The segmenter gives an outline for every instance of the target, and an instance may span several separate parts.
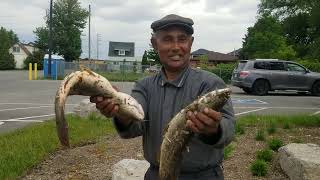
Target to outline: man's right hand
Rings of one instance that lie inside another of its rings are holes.
[[[119,105],[118,105],[113,102],[111,98],[106,98],[99,96],[91,96],[90,98],[90,102],[95,103],[96,103],[96,107],[101,113],[107,117],[114,117],[116,115],[119,110]]]

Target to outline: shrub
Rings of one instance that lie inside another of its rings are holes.
[[[28,69],[29,67],[29,63],[33,63],[31,64],[37,63],[37,68],[38,70],[42,70],[43,68],[43,60],[45,53],[41,51],[37,51],[27,57],[25,61],[24,62],[24,69]]]
[[[263,129],[260,129],[257,133],[255,139],[258,141],[264,141],[265,139],[265,133]]]
[[[272,151],[268,149],[264,149],[266,150],[261,150],[257,152],[257,159],[262,160],[268,162],[270,162],[272,159]]]
[[[286,121],[283,125],[283,129],[290,129],[291,127],[290,123]]]
[[[244,127],[241,125],[236,124],[235,128],[236,134],[237,134],[241,135],[245,133]]]
[[[267,130],[267,132],[270,134],[272,134],[276,132],[276,124],[273,120],[268,127]]]
[[[265,161],[261,160],[258,160],[254,161],[251,165],[250,169],[252,173],[252,175],[257,176],[265,176],[267,173],[267,163]]]
[[[273,150],[274,151],[278,151],[278,149],[284,145],[283,141],[279,139],[275,138],[273,138],[269,140],[268,143],[269,148]]]

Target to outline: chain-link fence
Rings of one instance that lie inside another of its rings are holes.
[[[152,65],[131,64],[119,63],[120,64],[104,63],[97,63],[91,62],[93,63],[87,62],[86,63],[80,62],[65,62],[64,73],[66,75],[78,70],[80,70],[80,67],[83,66],[88,68],[98,73],[103,74],[107,74],[112,76],[112,79],[117,79],[117,77],[115,76],[126,76],[126,80],[131,78],[127,76],[133,76],[142,77],[149,74],[150,73],[154,73],[160,71],[161,66],[159,65],[150,66]],[[218,68],[213,66],[209,68],[204,68],[204,70],[211,72],[222,78],[226,83],[229,83],[231,78],[233,68]]]
[[[96,63],[91,63],[71,62],[65,62],[65,74],[68,74],[74,71],[80,70],[80,67],[83,66],[88,68],[96,72],[103,72],[107,73],[114,72],[120,73],[118,72],[131,73],[137,73],[152,72],[156,72],[160,70],[160,65],[150,66],[152,65],[144,65],[136,64],[138,65],[122,64],[116,64]]]

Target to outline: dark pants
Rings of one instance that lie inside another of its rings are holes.
[[[212,167],[196,172],[181,172],[178,178],[178,180],[224,180],[223,170],[222,170],[221,166],[215,166],[217,167]],[[158,167],[153,166],[151,165],[149,169],[147,171],[145,175],[144,180],[158,180]]]

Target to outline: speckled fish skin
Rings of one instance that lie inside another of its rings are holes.
[[[131,96],[127,94],[119,92],[115,90],[107,79],[100,75],[86,68],[82,68],[82,70],[74,72],[67,76],[62,82],[56,93],[55,102],[55,110],[57,131],[58,135],[61,145],[66,147],[70,147],[68,133],[68,125],[66,121],[64,113],[65,105],[66,100],[68,96],[73,95],[96,96],[101,96],[111,98],[119,105],[119,114],[123,114],[127,117],[130,117],[134,120],[143,120],[144,116],[144,112],[141,105]]]
[[[230,96],[231,92],[231,88],[225,88],[223,89],[219,89],[208,93],[199,98],[183,109],[168,123],[168,127],[164,132],[163,141],[161,145],[160,159],[159,178],[161,180],[176,180],[179,174],[179,168],[182,158],[182,153],[186,148],[190,140],[194,135],[194,133],[186,127],[187,117],[187,111],[196,111],[201,112],[206,107],[210,108],[219,112],[221,109],[228,100]]]

